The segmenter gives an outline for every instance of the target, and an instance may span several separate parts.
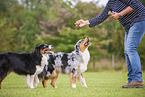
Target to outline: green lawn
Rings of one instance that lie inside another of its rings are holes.
[[[60,75],[57,81],[57,84],[58,88],[56,88],[56,89],[50,86],[50,81],[47,82],[48,89],[43,88],[41,83],[39,83],[39,86],[35,89],[28,89],[25,82],[26,78],[24,76],[20,76],[13,73],[10,74],[3,82],[3,89],[0,90],[0,97],[145,97],[145,88],[135,88],[127,89],[121,88],[121,86],[127,83],[127,73],[111,72],[98,72],[100,73],[92,72],[88,72],[84,73],[84,77],[85,77],[88,88],[85,88],[81,87],[81,86],[77,80],[77,88],[73,89],[70,85],[70,79],[68,75]],[[143,78],[145,81],[145,73],[143,73]]]

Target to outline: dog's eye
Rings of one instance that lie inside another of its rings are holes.
[[[48,46],[44,46],[44,48],[48,48]]]
[[[81,42],[83,42],[85,40],[83,39]]]

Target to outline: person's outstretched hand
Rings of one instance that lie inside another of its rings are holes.
[[[81,27],[85,25],[89,25],[90,24],[88,20],[86,21],[85,21],[81,19],[82,20],[78,20],[75,24],[77,27]]]

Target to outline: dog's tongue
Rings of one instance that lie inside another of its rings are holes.
[[[54,54],[54,52],[52,51],[46,51],[44,52]]]

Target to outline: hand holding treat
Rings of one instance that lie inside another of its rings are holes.
[[[77,25],[75,26],[79,26],[80,24],[80,22],[78,20],[75,24]]]
[[[78,27],[82,27],[82,26],[90,24],[88,20],[85,21],[81,19],[82,20],[79,20],[74,24]]]

